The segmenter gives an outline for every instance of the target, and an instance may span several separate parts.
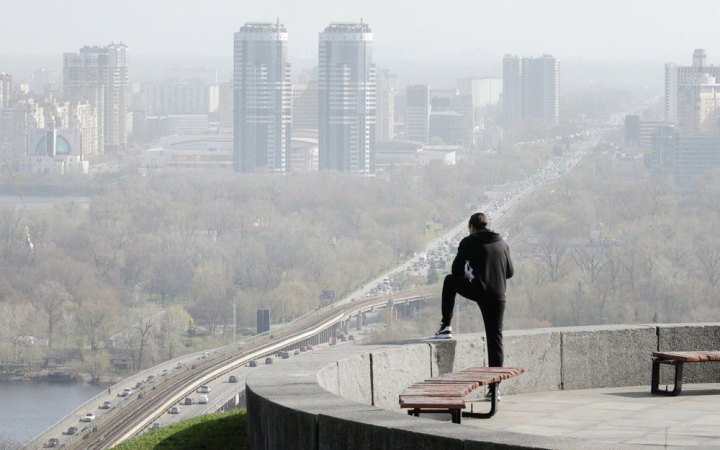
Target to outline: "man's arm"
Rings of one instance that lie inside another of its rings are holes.
[[[464,238],[460,243],[458,247],[458,252],[453,262],[451,267],[451,271],[452,275],[457,276],[465,276],[465,264],[466,260],[465,253],[466,252],[465,247],[467,244]]]
[[[508,248],[506,244],[506,262],[507,260],[506,267],[506,279],[508,279],[512,277],[514,273],[514,267],[510,256],[509,247]]]

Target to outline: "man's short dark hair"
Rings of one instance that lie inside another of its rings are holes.
[[[486,229],[488,224],[488,220],[486,215],[482,212],[478,212],[471,215],[469,221],[469,225],[478,230]]]

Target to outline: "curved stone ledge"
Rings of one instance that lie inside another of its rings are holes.
[[[485,343],[483,334],[467,334],[446,342],[405,341],[380,345],[347,345],[306,353],[287,363],[270,366],[249,376],[246,383],[250,447],[254,449],[413,449],[548,448],[567,449],[590,448],[623,448],[615,444],[605,444],[566,438],[553,438],[504,432],[488,432],[477,428],[409,416],[399,410],[398,395],[408,385],[439,374],[468,367],[485,365]],[[580,327],[506,331],[505,336],[506,365],[525,367],[526,374],[503,383],[504,394],[558,390],[647,385],[649,389],[652,350],[720,350],[720,324],[671,324],[654,325]],[[687,365],[686,382],[720,382],[720,363]]]

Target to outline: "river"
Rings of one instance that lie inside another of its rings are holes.
[[[12,381],[0,382],[0,443],[5,439],[24,444],[52,425],[89,399],[107,388],[107,386],[82,383],[55,383]]]

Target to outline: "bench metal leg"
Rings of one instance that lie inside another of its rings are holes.
[[[477,418],[481,418],[483,419],[493,417],[497,410],[497,388],[499,383],[493,383],[489,385],[491,397],[491,404],[490,411],[486,413],[470,412],[462,412],[463,417]]]
[[[660,395],[675,396],[679,395],[682,390],[683,362],[655,359],[654,358],[652,368],[651,393]],[[660,367],[661,364],[666,364],[675,366],[674,389],[671,391],[659,389]]]
[[[408,410],[408,415],[419,417],[421,413],[431,413],[435,414],[440,413],[450,413],[452,422],[459,424],[461,423],[461,410],[459,409],[447,408],[449,409],[429,409],[415,408]]]

